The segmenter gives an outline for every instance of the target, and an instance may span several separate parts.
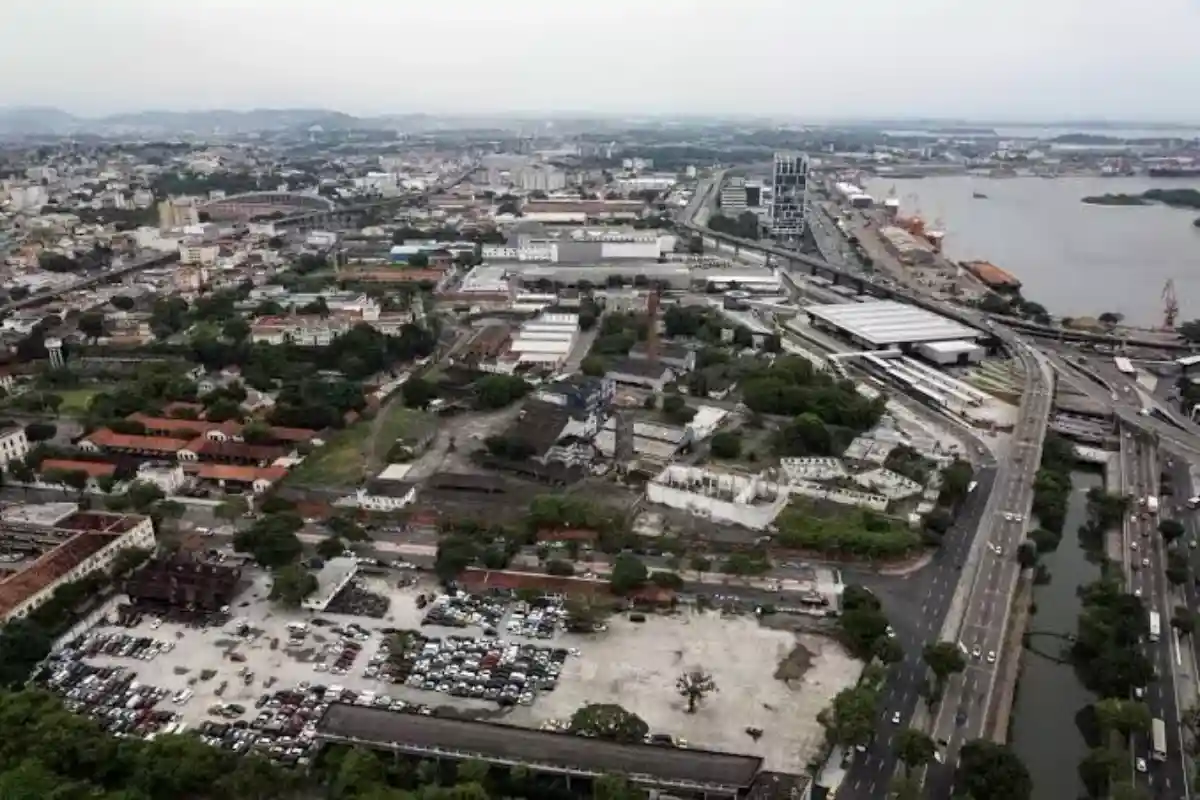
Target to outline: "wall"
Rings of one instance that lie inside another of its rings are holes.
[[[647,496],[650,501],[703,516],[717,523],[734,524],[756,530],[762,530],[772,523],[788,502],[787,488],[760,478],[718,473],[688,467],[670,466],[647,486]],[[724,497],[689,489],[686,483],[693,480],[703,481],[721,488]],[[774,493],[775,500],[750,502],[760,488]]]

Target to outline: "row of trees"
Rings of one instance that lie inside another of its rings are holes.
[[[577,800],[579,794],[568,791],[565,782],[546,781],[521,768],[492,767],[482,761],[448,762],[395,758],[359,748],[331,747],[308,774],[275,766],[256,754],[242,755],[212,747],[189,735],[162,735],[153,740],[118,739],[103,732],[93,720],[66,711],[58,699],[42,691],[0,692],[0,796],[10,800],[215,800],[226,797],[241,800],[281,800],[302,797],[325,797],[331,800],[486,800],[504,797],[525,797],[534,800]],[[645,796],[623,779],[604,775],[593,782],[591,795],[598,800],[636,800]]]
[[[1045,438],[1040,466],[1034,480],[1032,510],[1044,528],[1060,534],[1066,518],[1067,505],[1071,490],[1071,472],[1076,464],[1073,444],[1066,438],[1050,431]]]
[[[774,539],[777,544],[784,547],[821,553],[826,555],[873,559],[886,559],[902,557],[919,548],[922,542],[920,535],[905,525],[868,509],[839,510],[826,516],[817,515],[815,508],[807,504],[793,505],[784,510],[776,520],[777,532]]]

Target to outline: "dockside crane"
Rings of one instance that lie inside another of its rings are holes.
[[[1164,305],[1163,317],[1165,330],[1174,330],[1179,311],[1179,307],[1175,291],[1173,279],[1168,279],[1163,287],[1162,298]]]

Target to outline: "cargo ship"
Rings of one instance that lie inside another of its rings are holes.
[[[960,266],[965,270],[989,287],[995,289],[1019,290],[1021,283],[1017,277],[987,261],[961,261]]]
[[[1173,163],[1161,163],[1157,165],[1149,167],[1148,172],[1149,177],[1164,178],[1193,178],[1200,177],[1200,165],[1189,162],[1175,162]]]
[[[945,231],[936,228],[932,229],[926,227],[926,224],[922,218],[916,215],[909,217],[898,216],[895,220],[895,225],[906,230],[913,236],[928,243],[936,254],[941,254]]]

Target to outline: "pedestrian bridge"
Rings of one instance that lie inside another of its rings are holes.
[[[1050,631],[1044,631],[1032,630],[1025,633],[1023,639],[1024,648],[1031,652],[1042,657],[1059,664],[1071,664],[1070,659],[1063,654],[1075,643],[1076,639],[1074,635]],[[1053,646],[1048,640],[1055,640],[1059,640],[1062,646],[1058,653],[1052,652]]]

